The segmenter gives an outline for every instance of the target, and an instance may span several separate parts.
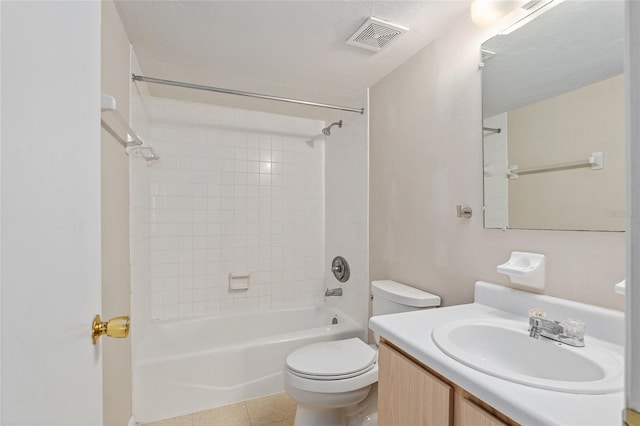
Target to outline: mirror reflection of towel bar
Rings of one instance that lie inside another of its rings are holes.
[[[517,165],[509,166],[507,177],[510,179],[515,179],[522,175],[542,173],[554,171],[573,169],[578,168],[589,167],[593,170],[599,170],[603,169],[603,152],[592,152],[589,159],[550,165],[526,168],[520,169]]]

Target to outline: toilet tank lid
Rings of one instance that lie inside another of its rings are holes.
[[[411,287],[407,285],[390,280],[378,280],[372,282],[372,291],[374,295],[408,306],[419,307],[428,307],[439,306],[441,301],[439,296]]]

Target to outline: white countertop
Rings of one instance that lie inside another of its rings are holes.
[[[439,325],[462,319],[474,318],[483,319],[500,318],[528,322],[527,314],[518,314],[477,302],[471,304],[381,316],[371,318],[369,327],[388,341],[412,356],[451,381],[522,425],[622,425],[622,412],[624,407],[623,392],[597,395],[575,394],[540,389],[512,382],[480,372],[457,361],[442,352],[434,343],[431,336],[432,330]],[[492,294],[479,297],[476,287],[476,300],[498,299],[506,295],[505,303],[509,303],[508,297],[520,297],[522,292],[501,287],[497,290],[503,294],[496,296]],[[524,297],[529,299],[524,304],[555,303],[557,299],[526,293]],[[622,313],[594,308],[597,311],[602,311],[613,318],[612,325],[617,328],[623,326]],[[610,344],[611,349],[622,354],[623,348],[618,341]],[[481,283],[489,293],[494,290],[491,284]],[[570,308],[590,306],[569,302]],[[588,345],[589,332],[587,328],[586,340]]]

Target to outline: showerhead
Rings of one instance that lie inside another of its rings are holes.
[[[322,133],[327,136],[330,136],[331,134],[331,127],[335,126],[336,124],[340,129],[342,126],[342,120],[335,122],[326,127],[322,129]]]

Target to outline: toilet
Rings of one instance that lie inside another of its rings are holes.
[[[283,373],[285,390],[296,403],[297,407],[294,426],[377,426],[377,382],[378,378],[377,347],[379,336],[375,335],[376,344],[368,345],[358,338],[316,343],[295,350],[287,357]],[[441,297],[391,280],[372,281],[373,304],[372,309],[373,316],[412,311],[439,306]]]

